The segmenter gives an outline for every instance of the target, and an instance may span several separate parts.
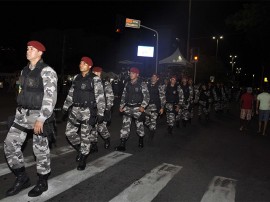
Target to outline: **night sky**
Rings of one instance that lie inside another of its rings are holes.
[[[66,33],[66,51],[64,60],[68,63],[76,63],[82,54],[90,54],[96,64],[112,67],[112,61],[122,58],[116,53],[122,46],[125,52],[134,52],[134,46],[130,44],[130,51],[128,45],[128,39],[134,38],[135,43],[143,43],[147,41],[150,45],[156,43],[151,37],[152,33],[144,29],[136,30],[128,28],[121,34],[115,32],[116,14],[133,19],[139,19],[143,25],[153,28],[161,32],[159,55],[159,59],[168,57],[178,45],[183,55],[186,56],[186,48],[188,20],[188,1],[146,1],[34,1],[0,1],[0,7],[1,35],[0,42],[0,46],[5,47],[14,47],[16,50],[14,65],[24,65],[25,59],[25,45],[28,40],[39,39],[43,41],[46,45],[48,52],[46,59],[57,66],[62,66],[62,59],[61,48],[63,44],[63,33]],[[225,25],[225,19],[243,7],[244,1],[196,1],[192,1],[190,39],[190,47],[200,47],[200,54],[211,55],[215,56],[216,44],[212,37],[214,35],[224,35],[224,40],[219,43],[219,54],[221,59],[226,63],[230,54],[240,54],[246,52],[246,47],[243,47],[242,41],[243,37]],[[245,60],[243,55],[241,60],[239,57],[239,65],[243,65]],[[89,52],[83,46],[89,43]],[[83,38],[82,40],[77,40],[76,35]],[[175,37],[179,39],[178,44],[175,41]],[[1,59],[6,60],[2,53]],[[56,57],[50,57],[50,52]],[[163,30],[170,30],[170,32],[163,32]],[[53,50],[51,49],[59,49],[59,51]]]

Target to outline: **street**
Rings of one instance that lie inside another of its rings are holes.
[[[114,151],[114,147],[120,143],[119,136],[122,118],[118,111],[118,100],[113,109],[112,122],[109,128],[111,135],[111,146],[109,150],[104,149],[103,140],[99,136],[98,152],[88,156],[86,169],[78,172],[75,160],[76,154],[75,150],[70,147],[65,136],[65,128],[66,122],[57,122],[57,141],[51,150],[51,162],[52,170],[49,180],[49,190],[36,198],[28,198],[27,193],[35,184],[38,179],[33,155],[31,137],[27,142],[24,149],[26,171],[30,178],[32,186],[14,196],[5,198],[5,193],[15,180],[15,176],[11,172],[5,161],[3,143],[7,133],[5,123],[8,116],[15,114],[16,101],[13,94],[1,92],[0,109],[0,181],[1,185],[0,194],[0,201],[52,201],[80,201],[103,202],[109,201],[118,202],[134,201],[173,202],[233,202],[265,202],[270,201],[270,137],[269,129],[266,137],[256,135],[257,127],[257,116],[253,117],[249,130],[244,132],[239,132],[239,104],[231,102],[231,109],[228,113],[216,114],[212,111],[209,122],[199,120],[195,114],[191,123],[185,128],[180,124],[180,128],[174,128],[172,136],[168,134],[165,116],[160,117],[158,121],[157,132],[152,142],[148,142],[148,130],[145,128],[144,148],[138,148],[138,137],[133,123],[131,133],[126,146],[127,150],[123,152]],[[59,98],[57,107],[61,107],[64,98]]]

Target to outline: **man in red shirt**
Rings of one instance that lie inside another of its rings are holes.
[[[254,97],[252,93],[252,88],[250,87],[249,86],[244,94],[242,94],[240,101],[240,110],[241,108],[240,117],[240,131],[244,131],[242,130],[247,129],[247,127],[250,121],[253,114],[253,109]]]

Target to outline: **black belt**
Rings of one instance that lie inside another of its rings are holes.
[[[124,106],[133,107],[140,107],[142,105],[139,103],[135,104],[127,104]]]

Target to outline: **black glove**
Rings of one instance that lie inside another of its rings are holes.
[[[142,112],[140,116],[139,116],[137,120],[140,122],[144,122],[146,119],[146,113],[144,112]]]
[[[104,113],[104,121],[109,122],[111,119],[111,110],[105,110]]]
[[[100,124],[104,121],[104,116],[97,115],[97,123]]]

